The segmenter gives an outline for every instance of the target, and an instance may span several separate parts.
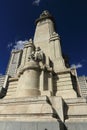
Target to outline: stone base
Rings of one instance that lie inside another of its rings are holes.
[[[62,128],[64,128],[62,123],[58,121],[53,122],[51,121],[37,122],[32,122],[34,121],[28,122],[14,122],[10,121],[12,122],[8,122],[2,121],[4,122],[0,122],[0,130],[65,130]]]
[[[57,117],[57,114],[54,110],[48,98],[49,97],[43,96],[37,96],[39,97],[35,97],[29,98],[30,97],[24,98],[19,98],[9,99],[5,99],[0,101],[0,121],[42,121],[40,120],[44,121],[48,120],[49,121],[54,121],[58,119],[58,117],[57,119],[54,117]]]
[[[66,128],[68,128],[68,130],[87,130],[87,122],[78,122],[78,123],[77,122],[74,122],[72,123],[72,122],[69,122],[65,124],[66,125]],[[67,129],[66,130],[67,130]]]

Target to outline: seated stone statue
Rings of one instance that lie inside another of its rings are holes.
[[[33,51],[29,57],[29,60],[33,60],[38,62],[42,61],[43,63],[44,59],[44,54],[40,48],[41,47],[36,47],[35,51]]]

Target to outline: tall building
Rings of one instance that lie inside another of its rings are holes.
[[[0,130],[8,130],[6,129],[13,130],[25,130],[23,129],[30,130],[87,130],[87,100],[86,98],[87,94],[86,89],[87,91],[87,85],[86,78],[82,79],[83,77],[78,78],[77,73],[75,68],[70,68],[67,58],[62,53],[60,38],[58,34],[55,29],[55,23],[52,15],[47,11],[43,11],[39,18],[36,21],[36,27],[34,36],[33,40],[31,39],[24,44],[24,48],[21,50],[12,50],[11,55],[7,69],[6,74],[3,79],[1,75],[0,79],[2,82],[1,89],[0,112]],[[84,92],[85,89],[85,94]]]

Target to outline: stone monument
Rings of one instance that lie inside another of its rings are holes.
[[[23,49],[21,50],[14,50],[12,51],[10,60],[8,66],[5,80],[4,85],[2,88],[2,94],[4,90],[4,94],[1,96],[3,97],[0,101],[0,130],[25,130],[23,129],[30,130],[86,130],[87,126],[87,102],[86,98],[81,97],[80,86],[75,68],[70,68],[70,67],[65,57],[63,56],[61,47],[60,38],[55,29],[55,24],[54,19],[51,14],[47,11],[43,11],[39,18],[36,21],[36,27],[33,41],[31,38],[27,43],[26,42]]]

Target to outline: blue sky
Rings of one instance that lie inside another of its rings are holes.
[[[35,29],[35,19],[39,17],[40,13],[44,10],[49,10],[50,13],[54,16],[56,24],[56,29],[61,38],[61,42],[63,53],[68,55],[69,57],[70,63],[71,65],[75,64],[77,66],[77,70],[79,75],[87,75],[87,28],[87,1],[85,0],[0,0],[0,73],[3,74],[4,74],[7,66],[10,54],[11,51],[14,46],[17,47],[18,44],[19,46],[26,40],[28,40],[33,37]]]

